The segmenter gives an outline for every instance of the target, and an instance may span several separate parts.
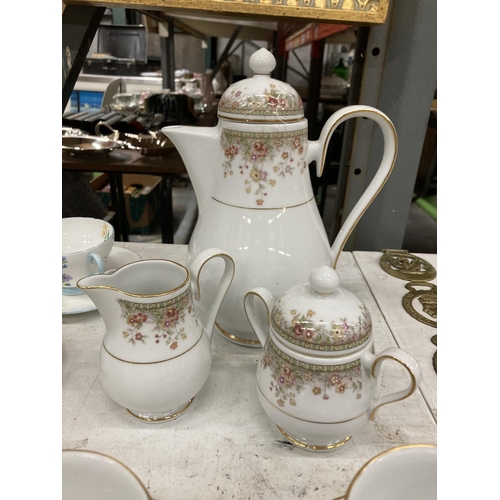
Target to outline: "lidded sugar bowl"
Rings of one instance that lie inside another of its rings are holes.
[[[331,266],[323,265],[313,270],[309,277],[309,283],[300,284],[289,289],[276,300],[266,288],[254,288],[245,295],[244,304],[248,319],[263,346],[263,352],[257,368],[257,394],[263,409],[286,439],[297,447],[313,451],[327,451],[340,448],[365,427],[380,406],[407,398],[418,388],[422,377],[421,368],[413,356],[398,348],[387,348],[375,356],[371,319],[368,309],[358,297],[340,285],[339,275]],[[396,361],[406,369],[410,376],[410,384],[404,389],[380,396],[379,380],[382,363],[387,360]],[[268,325],[263,325],[261,303],[255,300],[258,296],[267,308]]]

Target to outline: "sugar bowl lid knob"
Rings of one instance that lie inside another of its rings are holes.
[[[249,60],[249,65],[255,74],[269,75],[273,71],[276,66],[276,62],[275,58],[271,52],[264,48],[262,48],[252,54]]]
[[[309,282],[311,286],[315,291],[317,293],[321,295],[331,295],[340,285],[340,278],[337,272],[331,267],[326,265],[322,265],[317,268],[310,274],[309,278]]]

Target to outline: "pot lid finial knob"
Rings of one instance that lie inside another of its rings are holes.
[[[318,294],[323,295],[329,295],[333,293],[340,285],[340,278],[337,272],[331,267],[327,265],[322,265],[317,268],[311,273],[309,278],[309,282],[311,286]]]
[[[254,74],[269,75],[273,71],[276,66],[276,60],[272,53],[264,48],[259,49],[259,50],[252,54],[249,60],[249,67],[253,70]]]

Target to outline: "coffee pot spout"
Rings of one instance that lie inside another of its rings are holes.
[[[170,139],[178,151],[183,161],[193,186],[197,199],[199,210],[203,211],[212,192],[211,179],[216,178],[213,174],[218,166],[218,161],[220,153],[219,139],[220,135],[218,126],[214,127],[180,126],[175,125],[162,128],[162,133]]]

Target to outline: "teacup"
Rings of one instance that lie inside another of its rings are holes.
[[[402,500],[437,500],[437,446],[429,444],[412,444],[404,445],[389,449],[375,456],[362,467],[353,478],[345,495],[335,500]]]
[[[75,295],[83,293],[76,285],[77,280],[93,274],[101,274],[105,272],[105,263],[113,247],[115,236],[114,226],[104,220],[87,217],[71,217],[62,219],[62,293],[66,295]]]

